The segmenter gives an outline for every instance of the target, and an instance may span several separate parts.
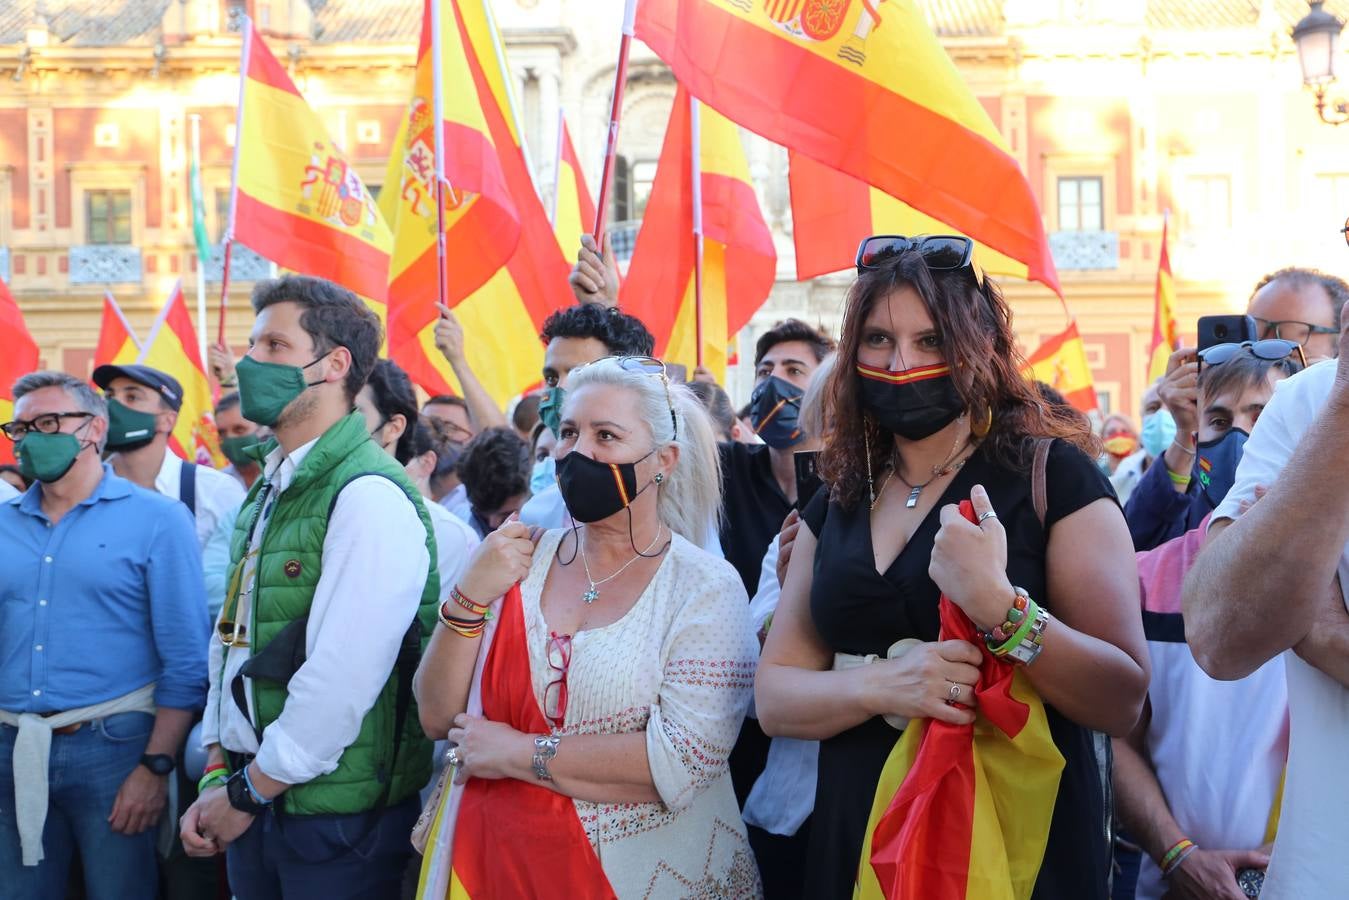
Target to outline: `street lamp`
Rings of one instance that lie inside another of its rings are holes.
[[[1335,67],[1340,35],[1345,23],[1322,8],[1325,0],[1311,0],[1309,13],[1293,28],[1291,34],[1296,46],[1303,75],[1304,84],[1314,90],[1316,110],[1322,121],[1335,126],[1349,121],[1349,103],[1341,99],[1325,100],[1326,88],[1336,80]],[[1327,107],[1332,110],[1327,115]]]

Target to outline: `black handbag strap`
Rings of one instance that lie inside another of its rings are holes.
[[[190,514],[195,517],[196,509],[196,484],[195,475],[197,467],[195,463],[184,461],[180,467],[179,490],[179,499],[187,508]]]

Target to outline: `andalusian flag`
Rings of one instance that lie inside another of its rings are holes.
[[[245,18],[231,209],[226,238],[237,240],[285,269],[333,281],[368,300],[384,303],[392,238],[377,205],[315,112],[305,101],[282,66],[266,46],[249,19]]]
[[[677,91],[651,193],[620,298],[623,310],[640,318],[655,335],[657,355],[692,369],[697,362],[696,275],[696,225],[704,236],[703,275],[703,363],[719,381],[724,381],[729,340],[766,301],[776,278],[776,254],[771,234],[759,208],[737,125],[698,102],[681,86]],[[695,133],[698,137],[697,159],[694,155]]]
[[[559,110],[558,126],[559,130],[553,217],[553,226],[561,251],[566,255],[573,255],[580,246],[581,235],[589,233],[595,220],[595,205],[591,195],[563,113]]]
[[[199,268],[202,272],[211,259],[211,246],[206,224],[199,160],[194,143],[194,151],[191,155],[189,181],[191,196],[193,234],[198,258]]]
[[[1168,220],[1164,218],[1164,224],[1156,283],[1152,337],[1149,349],[1149,362],[1147,375],[1149,383],[1165,375],[1169,357],[1179,346],[1179,335],[1176,323],[1176,293],[1170,264],[1167,238]]]
[[[789,152],[789,178],[797,279],[801,281],[853,267],[860,238],[874,234],[894,234],[908,236],[927,234],[961,234],[957,230],[877,188],[795,152]],[[1027,265],[975,241],[974,262],[986,273],[1027,278],[1029,273]]]
[[[100,331],[93,362],[93,369],[103,365],[134,364],[141,351],[141,343],[117,302],[110,293],[105,291]]]
[[[1042,701],[1022,672],[1010,662],[992,656],[966,614],[943,596],[940,601],[941,640],[961,639],[980,647],[984,657],[976,690],[978,718],[972,725],[955,725],[935,720],[912,720],[882,769],[859,865],[855,898],[872,900],[1029,900],[1042,862],[1064,761],[1052,738]],[[972,504],[961,501],[960,512],[974,522]]]
[[[18,378],[37,369],[39,361],[39,354],[37,346],[26,326],[22,314],[4,281],[0,278],[0,423],[7,423],[13,420],[14,407],[12,386]],[[0,463],[14,464],[13,442],[0,439]]]
[[[183,398],[176,425],[169,438],[169,448],[184,459],[215,468],[224,467],[227,462],[220,450],[218,435],[214,421],[211,388],[198,349],[199,343],[178,281],[156,320],[135,361],[166,373],[177,379],[183,389]]]
[[[1074,319],[1064,331],[1045,340],[1027,360],[1026,372],[1028,378],[1046,383],[1058,391],[1076,408],[1086,413],[1098,408],[1097,400],[1087,355]]]
[[[877,188],[953,229],[1026,266],[1026,276],[1059,291],[1054,265],[1032,190],[1005,142],[934,36],[915,0],[793,0],[643,0],[638,9],[635,34],[672,67],[678,81],[725,116],[772,141]]]

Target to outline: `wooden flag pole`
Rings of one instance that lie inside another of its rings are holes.
[[[236,217],[240,148],[244,130],[245,94],[253,26],[251,20],[246,15],[243,19],[239,95],[236,109],[235,134],[231,172],[230,204],[223,241],[222,276],[217,340],[222,346],[226,346],[226,326],[233,239]]]
[[[596,243],[597,252],[603,252],[603,236],[607,203],[612,181],[624,89],[635,25],[636,0],[626,0],[619,54],[613,90],[606,148],[596,209],[596,214],[592,236]]]
[[[704,360],[704,305],[703,301],[704,275],[704,245],[701,173],[700,102],[690,93],[691,195],[693,231],[695,243],[695,319],[696,365],[702,367]]]

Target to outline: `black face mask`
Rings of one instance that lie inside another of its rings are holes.
[[[1221,437],[1198,444],[1195,463],[1192,472],[1193,479],[1198,482],[1201,492],[1211,508],[1217,508],[1234,484],[1237,469],[1249,436],[1243,429],[1232,428]]]
[[[806,436],[799,426],[799,407],[804,390],[776,376],[770,376],[758,384],[752,393],[750,415],[756,433],[769,446],[778,449],[786,449],[800,443]]]
[[[940,431],[956,419],[965,408],[965,403],[959,394],[950,375],[950,366],[943,364],[911,368],[901,371],[878,369],[858,364],[857,369],[860,379],[860,396],[863,409],[876,419],[881,428],[908,440],[915,441],[924,439]]]
[[[637,487],[636,464],[654,454],[654,450],[637,461],[628,463],[601,463],[574,450],[556,463],[556,478],[564,503],[574,520],[587,524],[605,519],[627,508],[640,492]]]

